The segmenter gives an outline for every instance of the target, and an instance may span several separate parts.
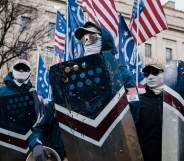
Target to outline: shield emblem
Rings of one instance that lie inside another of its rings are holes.
[[[28,92],[17,94],[0,97],[0,116],[1,114],[0,121],[0,136],[1,140],[0,141],[0,145],[5,147],[8,148],[13,149],[22,153],[27,153],[29,149],[28,146],[28,137],[30,136],[31,132],[31,128],[35,123],[37,119],[37,115],[39,111],[38,104],[37,96],[35,91],[31,91],[33,92]]]
[[[164,94],[163,115],[163,122],[162,143],[162,161],[183,161],[184,159],[184,137],[183,133],[184,125],[184,86],[183,81],[184,83],[184,78],[183,74],[184,70],[184,62],[182,61],[171,61],[170,64],[166,65],[164,79],[165,86],[164,87]]]
[[[70,160],[82,160],[80,161],[89,160],[113,160],[115,161],[120,159],[131,160],[131,156],[137,161],[138,155],[141,156],[140,150],[134,125],[131,114],[129,110],[129,107],[119,68],[113,55],[109,52],[103,52],[103,53],[91,55],[70,61],[55,65],[50,68],[50,73],[49,75],[56,109],[56,113],[62,132],[65,144],[67,155]],[[132,156],[131,155],[132,143],[136,145]],[[125,117],[123,124],[121,120]],[[119,150],[123,152],[118,153]]]

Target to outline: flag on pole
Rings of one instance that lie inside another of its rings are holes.
[[[57,11],[56,22],[55,36],[55,40],[54,45],[56,54],[58,54],[64,61],[65,57],[65,43],[66,27],[66,21],[65,19],[59,11]]]
[[[45,66],[42,58],[39,52],[38,54],[38,64],[37,69],[36,84],[36,90],[38,94],[38,95],[42,96],[43,99],[48,99],[50,95],[49,91],[50,85],[48,72]]]
[[[118,20],[118,15],[115,7],[114,0],[83,0],[82,3],[83,11],[87,13],[95,23],[104,28],[111,33],[114,38],[116,38],[118,35],[118,24],[119,24]]]
[[[146,41],[146,40],[150,38],[157,33],[165,29],[167,29],[167,23],[164,11],[162,6],[160,2],[160,0],[134,0],[134,4],[132,12],[132,16],[130,22],[130,30],[134,38],[134,40],[140,44]],[[139,15],[137,15],[137,11],[138,5],[139,7]],[[138,39],[137,36],[137,25],[138,27]],[[137,3],[137,1],[139,1],[139,5]],[[138,18],[138,23],[137,21]]]
[[[119,60],[120,64],[125,65],[132,73],[134,77],[134,80],[136,80],[136,69],[137,51],[137,47],[134,40],[124,19],[122,15],[120,15],[119,24]],[[140,57],[138,54],[138,85],[139,93],[144,93],[144,89],[145,81],[142,71],[142,63],[140,59]]]
[[[68,18],[67,16],[68,24],[68,44],[69,42],[68,47],[69,49],[67,54],[69,54],[68,56],[68,60],[70,60],[78,58],[84,56],[84,52],[82,44],[79,40],[75,38],[74,34],[75,30],[79,27],[82,27],[84,24],[84,20],[85,16],[83,12],[80,7],[75,0],[69,0],[68,7]]]

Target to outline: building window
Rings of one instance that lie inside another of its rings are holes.
[[[172,59],[172,48],[166,48],[166,62],[170,62]]]
[[[55,23],[49,22],[49,27],[48,36],[52,38],[54,38],[55,34]]]
[[[146,42],[145,47],[145,57],[151,57],[151,44],[147,44]]]
[[[54,54],[54,48],[52,47],[47,47],[46,61],[48,62],[52,62]]]
[[[28,45],[28,43],[26,42],[19,41],[17,45],[17,50],[18,54],[20,54],[19,58],[23,59],[27,59]]]
[[[24,31],[28,31],[30,29],[31,19],[31,18],[23,16],[21,18],[21,30]]]

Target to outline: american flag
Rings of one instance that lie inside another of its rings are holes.
[[[135,0],[132,12],[132,16],[130,22],[130,30],[134,38],[134,40],[140,44],[144,42],[151,37],[157,33],[165,29],[167,29],[167,23],[164,11],[162,6],[160,2],[160,0]],[[138,6],[139,6],[139,15],[137,15],[137,10]],[[137,36],[137,25],[138,27],[138,39]],[[138,4],[137,1],[139,1],[139,5]],[[138,18],[138,23],[137,21]]]
[[[88,14],[95,23],[109,31],[115,39],[118,35],[118,23],[119,25],[118,19],[119,21],[117,12],[115,8],[114,0],[83,0],[82,4],[83,10],[83,11],[88,13]]]
[[[56,54],[60,54],[59,55],[64,61],[65,57],[65,43],[66,27],[66,21],[62,15],[59,11],[57,11],[56,22],[55,37],[55,41],[54,45]]]
[[[37,73],[36,86],[36,90],[38,94],[38,95],[42,96],[43,99],[45,99],[49,98],[50,95],[49,90],[50,84],[49,79],[48,72],[45,66],[42,58],[40,54],[38,52],[38,62]]]
[[[80,7],[75,0],[69,0],[68,7],[68,34],[68,50],[69,48],[67,55],[68,53],[67,58],[66,60],[70,60],[78,58],[84,56],[84,54],[82,42],[75,38],[74,33],[77,28],[80,27],[84,26],[84,20],[85,16],[83,12]]]
[[[145,84],[145,80],[142,71],[142,64],[139,54],[138,57],[138,64],[136,64],[137,56],[137,47],[134,40],[124,19],[122,15],[120,15],[119,26],[119,60],[120,64],[126,66],[132,73],[135,81],[136,79],[136,70],[138,65],[138,87],[139,93],[144,93],[145,91],[144,86]]]

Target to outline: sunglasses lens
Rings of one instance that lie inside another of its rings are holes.
[[[18,65],[14,66],[14,70],[19,71],[29,72],[30,70],[30,68],[24,64],[16,64]]]
[[[149,72],[145,73],[147,72],[144,73],[144,77],[147,77],[145,78],[149,77],[150,73],[151,74],[155,76],[156,76],[161,72],[158,70],[154,70]]]
[[[93,34],[87,34],[83,36],[82,39],[82,43],[84,44],[88,43],[86,44],[94,44],[92,43],[96,42],[97,38],[97,35],[95,34],[91,35]]]

